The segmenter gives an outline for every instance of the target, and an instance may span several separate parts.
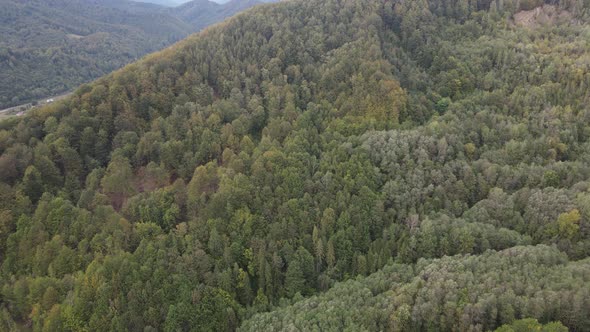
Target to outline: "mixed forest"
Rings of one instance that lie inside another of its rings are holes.
[[[76,90],[72,97],[0,124],[0,330],[73,331],[572,331],[590,331],[590,1],[586,0],[291,0],[255,8]]]

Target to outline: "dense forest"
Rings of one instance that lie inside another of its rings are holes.
[[[585,331],[590,325],[590,319],[587,315],[590,295],[588,287],[590,268],[589,259],[573,262],[569,261],[566,255],[553,247],[538,246],[534,247],[516,247],[499,252],[487,252],[479,256],[450,257],[434,260],[420,260],[414,266],[391,264],[371,276],[338,284],[324,294],[310,298],[265,314],[261,314],[243,324],[240,331],[387,331],[493,331],[499,322],[512,322],[496,331],[568,331],[566,327],[559,321],[549,323],[542,328],[536,319],[515,320],[516,317],[538,317],[544,320],[560,320],[574,330]],[[575,288],[586,284],[586,288]]]
[[[497,331],[590,331],[590,55],[590,0],[292,0],[255,8],[78,89],[70,98],[0,123],[0,330],[67,331]]]
[[[0,0],[0,23],[0,109],[60,94],[113,71],[147,54],[164,48],[194,32],[259,3],[255,0],[238,0],[222,5],[206,0],[195,0],[177,8],[168,8],[125,0],[103,0],[99,1],[77,0]]]

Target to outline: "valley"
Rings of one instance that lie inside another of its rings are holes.
[[[15,106],[0,110],[0,120],[7,117],[16,116],[23,116],[27,112],[35,108],[44,106],[49,104],[63,99],[69,96],[72,93],[67,93],[45,98],[33,102]]]
[[[93,3],[82,0],[56,0],[48,3],[44,0],[29,0],[25,1],[5,0],[0,15],[0,109],[48,98],[63,91],[71,90],[80,85],[93,80],[138,59],[147,54],[164,48],[191,34],[259,3],[255,0],[235,0],[223,5],[214,2],[197,0],[185,3],[182,7],[172,8],[124,0],[120,1],[109,0]]]

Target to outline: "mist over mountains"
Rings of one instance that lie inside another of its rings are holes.
[[[183,1],[179,0],[178,1],[174,0],[132,0],[138,2],[150,3],[168,7],[175,7],[187,1]]]

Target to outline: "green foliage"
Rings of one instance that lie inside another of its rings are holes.
[[[391,265],[368,277],[340,283],[324,293],[266,313],[256,315],[242,324],[240,331],[303,330],[341,331],[346,330],[381,331],[414,331],[493,330],[498,324],[506,324],[495,331],[568,331],[566,327],[559,322],[542,325],[535,319],[550,321],[559,319],[574,330],[586,330],[590,323],[585,313],[588,302],[588,276],[590,272],[590,261],[586,259],[578,262],[568,261],[565,255],[554,248],[539,246],[535,247],[516,247],[499,252],[489,251],[479,256],[458,256],[432,260],[421,260],[415,265]],[[553,302],[545,301],[548,294],[552,294]],[[520,317],[537,317],[533,318],[519,320]]]
[[[514,23],[515,1],[325,1],[285,1],[249,11],[79,89],[71,97],[0,125],[0,277],[2,327],[29,326],[35,330],[113,331],[194,330],[273,330],[369,330],[436,331],[491,330],[523,318],[560,322],[573,330],[588,330],[588,258],[590,254],[590,155],[588,50],[589,20],[578,1],[561,2],[553,8],[569,19],[522,26]]]
[[[512,322],[514,323],[504,325],[494,331],[499,332],[531,332],[535,331],[548,332],[566,332],[568,331],[567,327],[563,326],[560,322],[552,322],[545,325],[540,324],[536,319],[532,319],[523,319]]]
[[[568,213],[562,213],[558,218],[557,222],[560,236],[566,238],[572,238],[579,233],[579,225],[581,217],[579,212],[576,208]]]

